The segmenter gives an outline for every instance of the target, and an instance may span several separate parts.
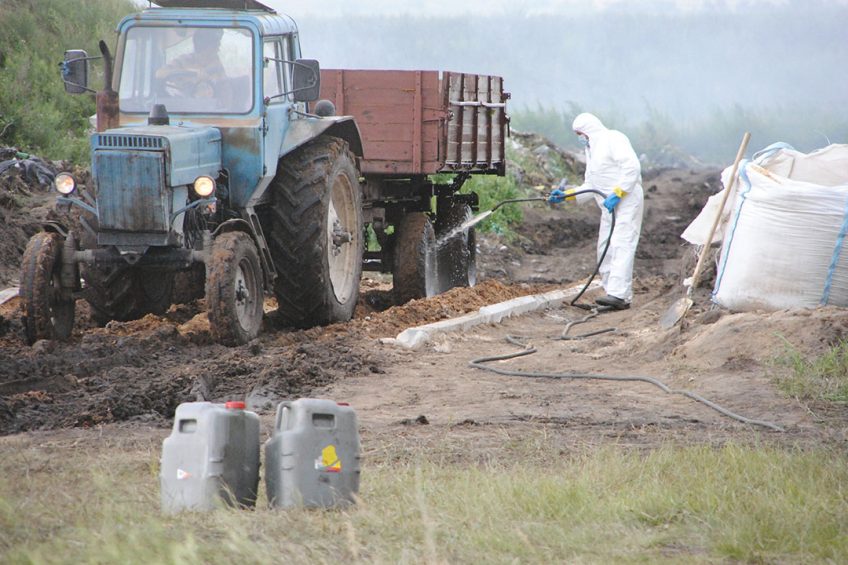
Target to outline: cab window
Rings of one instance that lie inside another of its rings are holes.
[[[263,50],[264,64],[263,82],[264,96],[271,99],[271,103],[278,103],[284,100],[280,95],[285,92],[283,68],[285,65],[280,62],[284,58],[281,47],[281,44],[278,38],[264,40]]]

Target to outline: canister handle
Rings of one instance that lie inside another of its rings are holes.
[[[291,410],[292,406],[292,401],[281,401],[278,405],[275,422],[275,430],[283,431],[281,427],[285,410]]]

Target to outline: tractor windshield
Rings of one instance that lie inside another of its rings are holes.
[[[121,111],[131,113],[149,112],[154,104],[164,104],[170,113],[248,113],[253,107],[253,78],[252,73],[253,45],[251,32],[243,28],[177,27],[150,27],[136,26],[127,31],[123,55],[119,89]]]

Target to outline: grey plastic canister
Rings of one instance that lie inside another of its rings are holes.
[[[259,476],[259,417],[255,413],[244,410],[244,402],[229,402],[225,404],[214,404],[207,401],[180,404],[176,410],[173,431],[163,443],[160,471],[161,508],[165,512],[177,512],[185,510],[204,511],[213,509],[223,502],[233,506],[255,506]]]
[[[348,405],[328,400],[300,399],[292,402],[281,402],[278,407],[273,435],[265,444],[266,488],[270,505],[278,509],[299,506],[314,508],[326,508],[354,503],[360,480],[360,441],[355,411]]]

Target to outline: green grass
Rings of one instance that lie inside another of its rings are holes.
[[[70,96],[65,93],[58,64],[62,61],[65,49],[86,49],[90,56],[100,56],[97,40],[104,39],[111,49],[115,48],[115,26],[122,17],[138,9],[131,0],[2,0],[0,4],[0,145],[14,146],[44,158],[72,160],[81,164],[88,160],[88,119],[95,111],[93,95]],[[90,87],[97,89],[102,87],[102,61],[92,61],[90,65]]]
[[[848,558],[848,535],[844,526],[848,517],[848,458],[842,453],[746,447],[665,447],[644,453],[613,446],[564,456],[539,447],[527,461],[504,454],[501,462],[482,464],[441,460],[436,452],[382,454],[380,461],[365,461],[360,505],[345,511],[269,511],[262,504],[256,511],[231,511],[163,517],[158,513],[158,439],[133,448],[125,441],[115,441],[109,446],[94,446],[99,440],[94,431],[88,440],[69,442],[62,450],[36,439],[29,445],[13,445],[15,438],[4,440],[0,488],[0,561],[11,563],[106,562],[136,563],[265,562],[290,560],[299,563],[378,562],[436,563],[665,562],[714,562],[727,559],[762,562],[845,562]]]
[[[848,341],[841,341],[819,356],[807,356],[787,342],[785,353],[777,359],[777,365],[787,369],[787,373],[776,377],[778,387],[791,397],[803,400],[822,400],[840,402],[848,402]]]

